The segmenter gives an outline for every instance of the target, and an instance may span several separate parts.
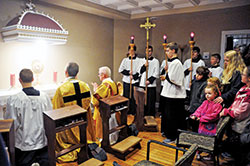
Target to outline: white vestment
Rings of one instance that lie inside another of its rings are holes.
[[[43,112],[45,111],[52,110],[52,106],[51,101],[47,94],[40,92],[40,96],[28,96],[22,91],[17,94],[10,96],[7,101],[7,106],[6,110],[5,119],[14,119],[15,141],[15,147],[23,151],[28,151],[40,149],[47,146],[47,139],[45,133],[43,117]]]
[[[147,79],[151,77],[151,76],[155,78],[160,78],[159,77],[159,61],[155,58],[151,59],[153,60],[148,60],[148,77]],[[140,85],[138,86],[142,87],[145,87],[146,77],[146,71],[142,73],[141,76]],[[148,85],[148,87],[156,87],[156,79],[155,79],[153,83]],[[142,59],[142,64],[140,68],[146,63],[146,59],[144,59],[146,58]],[[140,73],[140,71],[137,72]]]
[[[130,71],[131,71],[131,58],[130,60],[127,56],[127,58],[124,58],[121,63],[119,69],[119,73],[120,73],[125,70]],[[132,75],[136,74],[136,72],[138,72],[142,64],[140,63],[142,63],[142,59],[137,57],[136,58],[132,60]],[[123,77],[122,81],[126,83],[130,83],[130,75],[123,75]],[[136,80],[132,79],[132,84],[139,82],[139,80]]]
[[[161,97],[162,96],[169,98],[186,98],[186,91],[184,85],[184,72],[183,67],[181,62],[177,58],[168,63],[168,71],[166,75],[166,79],[164,81],[163,88],[161,93]]]
[[[223,73],[223,67],[222,69],[219,65],[218,67],[211,67],[210,66],[209,71],[212,72],[212,77],[216,77],[220,79],[221,81],[221,77]]]

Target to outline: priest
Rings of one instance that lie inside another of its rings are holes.
[[[99,100],[105,98],[119,94],[118,93],[116,84],[111,78],[111,71],[109,67],[105,66],[99,68],[99,72],[98,75],[101,82],[101,83],[99,86],[96,82],[92,83],[93,87],[94,95],[93,93],[92,101],[91,101],[94,106],[94,113],[93,118],[95,122],[95,124],[96,136],[99,141],[100,144],[102,142],[103,136],[102,119],[100,115],[99,108]],[[110,144],[111,144],[117,141],[118,137],[118,134],[114,132],[113,139],[110,140]],[[117,124],[116,118],[118,119],[117,115],[116,117],[114,115],[116,114],[112,114],[110,121],[112,121],[116,123],[117,126]]]
[[[63,84],[57,89],[52,101],[53,105],[53,108],[56,109],[67,106],[76,104],[87,110],[87,121],[88,121],[86,134],[87,136],[87,143],[92,143],[96,141],[93,123],[92,115],[90,107],[91,97],[91,95],[89,87],[86,83],[82,81],[77,79],[77,75],[79,71],[79,67],[77,63],[71,62],[67,64],[65,74],[66,78]],[[79,144],[80,139],[79,136],[79,128],[78,126],[61,132],[56,134],[56,151],[60,151],[69,147],[76,144]],[[77,158],[77,154],[80,150],[81,149],[77,149],[73,151],[62,156],[58,158],[60,160],[58,161],[66,162],[75,161]]]

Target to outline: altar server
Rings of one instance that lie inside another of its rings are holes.
[[[140,69],[140,76],[141,74],[140,82],[139,86],[145,88],[145,87],[147,83],[147,104],[144,110],[144,115],[147,116],[155,116],[155,111],[156,93],[156,79],[159,78],[159,61],[155,58],[154,58],[152,54],[153,52],[153,48],[154,47],[150,46],[148,48],[148,64],[145,56],[145,59],[142,59],[142,64],[143,64]],[[148,78],[146,78],[146,66],[148,66]]]
[[[177,135],[177,129],[184,129],[186,125],[185,124],[185,117],[184,102],[186,95],[186,93],[184,85],[184,70],[182,65],[180,61],[177,56],[178,48],[178,47],[177,43],[172,42],[168,44],[166,49],[166,53],[168,57],[168,66],[165,67],[166,72],[165,77],[165,79],[161,95],[163,98],[161,105],[162,104],[164,105],[164,109],[162,113],[162,121],[163,121],[161,125],[163,133],[163,134],[168,138],[163,141],[167,143],[174,141],[176,139]]]
[[[132,82],[132,93],[130,101],[129,110],[128,114],[135,114],[136,110],[136,105],[134,97],[134,86],[138,86],[139,84],[139,73],[136,71],[138,71],[140,66],[141,66],[141,58],[137,57],[137,54],[135,53],[136,49],[136,45],[132,50],[129,45],[128,50],[129,52],[128,57],[124,58],[121,63],[119,69],[119,74],[120,72],[123,76],[122,80],[123,82],[123,96],[129,98],[130,98],[130,75],[134,76],[133,77]],[[131,56],[132,58],[132,72],[131,69]]]
[[[9,97],[7,101],[6,113],[5,114],[5,119],[14,119],[15,143],[15,158],[17,166],[29,166],[34,163],[38,163],[42,166],[49,166],[48,159],[47,139],[45,133],[43,117],[43,112],[45,111],[52,110],[52,105],[50,99],[47,94],[44,93],[33,88],[32,84],[33,78],[33,72],[29,69],[22,69],[19,75],[19,80],[23,88],[22,91],[16,94]]]
[[[212,54],[210,60],[211,68],[210,66],[209,71],[211,72],[210,76],[211,74],[211,77],[216,77],[220,79],[221,79],[222,74],[223,72],[223,68],[220,67],[220,61],[221,57],[220,54],[216,53],[217,54]]]
[[[196,74],[196,69],[200,66],[205,66],[205,64],[200,54],[200,48],[198,47],[193,47],[192,61],[192,65],[191,63],[191,59],[187,59],[184,63],[183,65],[184,69],[185,79],[184,78],[185,84],[185,88],[189,93],[191,85],[190,84],[190,71],[192,71],[192,78],[193,80]]]

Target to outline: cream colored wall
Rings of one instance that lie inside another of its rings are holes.
[[[80,71],[78,78],[90,84],[93,80],[99,82],[97,75],[99,66],[107,65],[113,70],[113,20],[67,9],[43,4],[36,4],[36,9],[41,12],[47,13],[57,19],[61,23],[63,24],[63,27],[69,31],[68,41],[66,45],[39,47],[33,45],[29,43],[15,43],[11,42],[5,43],[0,36],[0,68],[1,74],[0,89],[6,89],[10,87],[10,73],[15,73],[16,77],[16,85],[20,86],[17,80],[19,72],[23,67],[30,68],[33,60],[38,59],[44,63],[44,70],[40,77],[41,84],[49,84],[53,82],[53,72],[58,71],[58,82],[63,81],[64,79],[64,69],[67,62],[73,61],[78,63],[80,67]],[[21,13],[24,5],[24,1],[16,0],[8,1],[10,0],[0,0],[0,28],[6,25],[12,18]]]
[[[164,58],[164,54],[162,44],[163,40],[162,35],[167,34],[169,42],[174,41],[182,45],[187,45],[187,47],[184,51],[183,61],[190,56],[188,43],[190,32],[194,31],[196,36],[195,37],[196,45],[201,48],[201,53],[206,52],[214,53],[216,52],[220,53],[221,32],[227,30],[231,30],[250,29],[250,6],[240,7],[227,9],[210,11],[194,13],[173,15],[167,16],[158,17],[151,21],[156,24],[156,28],[152,29],[150,41],[154,47],[154,54],[161,62]],[[121,60],[125,57],[126,49],[129,43],[129,35],[133,34],[136,36],[135,43],[139,48],[139,54],[143,54],[145,46],[146,46],[145,41],[145,32],[139,28],[139,24],[144,23],[144,20],[136,20],[124,21],[114,20],[114,70],[117,71],[121,62]],[[121,75],[115,72],[115,81],[121,81]],[[181,54],[179,49],[179,59]]]

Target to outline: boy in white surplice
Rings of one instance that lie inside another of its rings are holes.
[[[144,109],[144,115],[147,116],[155,116],[155,111],[156,93],[156,79],[159,78],[159,61],[155,58],[152,55],[153,51],[153,47],[149,45],[148,50],[148,65],[145,58],[141,60],[142,64],[139,72],[141,76],[139,86],[143,88],[145,88],[145,87],[147,83],[147,104]],[[148,78],[146,78],[146,66],[148,66]]]

